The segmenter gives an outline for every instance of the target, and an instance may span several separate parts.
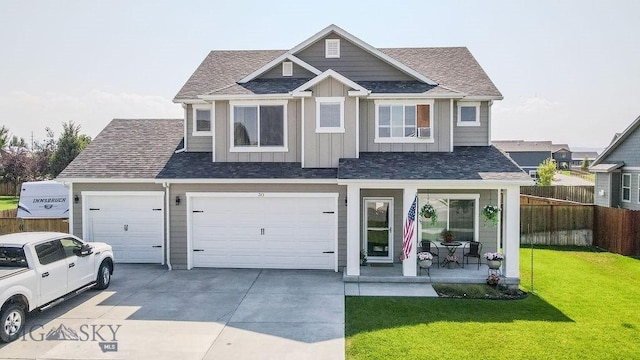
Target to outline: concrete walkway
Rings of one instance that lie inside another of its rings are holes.
[[[438,295],[431,284],[417,283],[345,283],[345,296],[386,296],[409,297],[438,297]]]

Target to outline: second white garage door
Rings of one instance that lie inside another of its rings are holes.
[[[278,193],[224,194],[193,194],[187,194],[188,201],[190,250],[192,267],[266,268],[299,269],[335,269],[336,265],[335,251],[337,232],[337,194],[323,194],[319,195]]]

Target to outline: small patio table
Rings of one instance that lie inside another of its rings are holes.
[[[451,263],[454,263],[461,267],[462,267],[460,263],[458,261],[456,256],[455,255],[457,248],[461,246],[463,244],[460,242],[439,242],[442,246],[446,247],[448,253],[443,262],[442,265],[444,267]]]

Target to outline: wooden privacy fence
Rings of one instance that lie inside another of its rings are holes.
[[[69,228],[67,219],[27,219],[5,218],[0,218],[0,235],[21,232],[46,231],[50,231],[68,233]]]
[[[17,209],[7,209],[9,210],[4,210],[0,211],[0,218],[15,218],[17,214]]]
[[[15,196],[19,195],[20,191],[20,187],[13,183],[0,183],[0,196]]]
[[[520,204],[523,205],[585,205],[581,203],[564,200],[554,199],[550,198],[546,198],[529,195],[520,195]]]
[[[611,252],[629,256],[640,255],[640,211],[635,211],[597,206],[594,215],[594,240],[593,245],[606,249]]]
[[[567,245],[590,246],[593,242],[593,232],[594,206],[590,205],[564,205],[549,204],[545,205],[520,205],[520,220],[521,244],[562,245]]]
[[[521,194],[526,195],[572,201],[587,204],[594,204],[594,186],[524,186],[520,188]]]

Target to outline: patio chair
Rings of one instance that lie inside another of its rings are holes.
[[[466,263],[469,264],[469,258],[477,258],[478,270],[481,262],[482,243],[474,241],[472,241],[465,244],[463,248],[463,268],[465,263],[465,257],[466,259]]]
[[[440,263],[439,260],[439,250],[437,246],[433,246],[433,250],[434,248],[436,252],[432,251],[431,241],[427,240],[422,240],[421,243],[422,251],[431,253],[434,259],[433,261],[437,263],[439,268]]]

